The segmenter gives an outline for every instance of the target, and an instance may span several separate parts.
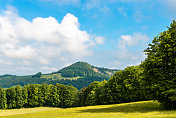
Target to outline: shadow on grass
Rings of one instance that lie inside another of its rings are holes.
[[[149,102],[140,102],[132,103],[120,104],[109,107],[107,105],[107,108],[101,108],[91,109],[81,110],[78,112],[85,112],[98,113],[102,113],[115,112],[119,112],[130,113],[134,112],[132,113],[136,112],[143,113],[155,111],[163,111],[163,109],[159,103],[155,101],[156,102],[151,101]]]

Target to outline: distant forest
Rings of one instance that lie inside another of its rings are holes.
[[[42,74],[41,72],[37,73],[34,75],[23,76],[7,75],[0,76],[0,87],[5,88],[13,87],[14,86],[18,85],[23,86],[29,84],[40,84],[44,83],[56,85],[54,84],[58,83],[66,85],[71,85],[75,87],[79,90],[85,86],[86,87],[91,83],[95,81],[100,81],[107,80],[118,70],[114,69],[101,68],[95,67],[85,62],[77,62],[56,72],[53,72],[49,74]]]

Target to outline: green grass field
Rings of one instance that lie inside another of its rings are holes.
[[[40,77],[43,78],[55,80],[62,79],[77,80],[78,78],[82,78],[78,76],[79,77],[63,77],[62,78],[61,73],[56,73],[58,74],[46,75],[48,74],[44,74]]]
[[[156,101],[142,101],[140,102],[127,103],[121,104],[105,105],[89,106],[85,107],[67,108],[68,109],[54,108],[43,107],[31,108],[16,109],[8,110],[0,110],[0,117],[5,118],[176,118],[176,110],[163,110],[159,103]]]

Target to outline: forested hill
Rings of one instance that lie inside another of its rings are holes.
[[[101,75],[109,77],[115,73],[115,72],[119,70],[113,69],[102,68],[96,67],[91,65],[86,62],[77,62],[73,64],[58,71],[55,73],[61,73],[62,77],[78,77],[76,76],[85,77],[99,76],[103,76]]]
[[[0,87],[7,88],[14,86],[19,85],[23,86],[29,84],[40,84],[44,83],[56,85],[54,84],[58,83],[66,85],[71,85],[79,89],[83,88],[84,86],[86,87],[91,83],[95,81],[100,81],[107,80],[118,70],[114,69],[101,68],[97,67],[91,65],[86,62],[77,62],[56,72],[53,72],[49,74],[43,74],[40,72],[36,74],[32,75],[24,76],[6,75],[4,75],[0,76]]]

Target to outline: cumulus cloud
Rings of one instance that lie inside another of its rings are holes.
[[[138,33],[132,33],[134,34],[121,35],[119,39],[116,40],[116,45],[113,41],[114,45],[113,50],[101,50],[95,55],[93,60],[90,59],[90,63],[91,62],[95,65],[103,66],[105,67],[117,69],[123,69],[128,66],[137,65],[141,63],[141,61],[144,61],[145,57],[146,57],[144,52],[143,52],[148,46],[147,44],[149,43],[150,39],[146,34]],[[97,60],[99,61],[94,61]],[[113,46],[112,44],[111,46]]]
[[[127,66],[136,65],[138,64],[145,59],[145,55],[144,52],[141,52],[148,46],[145,44],[149,44],[147,42],[149,41],[149,37],[147,35],[139,33],[134,33],[131,35],[121,35],[120,39],[118,41],[118,45],[116,53],[115,51],[114,54],[115,60],[113,61],[112,62],[116,65],[122,69],[126,67]]]
[[[118,43],[118,47],[121,49],[125,50],[127,47],[128,46],[134,46],[139,44],[142,45],[140,44],[145,44],[147,40],[148,41],[149,40],[148,36],[144,34],[139,33],[135,33],[132,35],[121,35],[121,38]]]
[[[39,17],[35,18],[31,21],[19,16],[16,11],[14,7],[9,6],[7,10],[1,12],[0,17],[0,59],[1,57],[0,63],[4,64],[4,66],[9,65],[9,64],[14,66],[9,66],[9,68],[18,67],[22,65],[24,66],[23,69],[24,71],[25,66],[34,67],[35,64],[37,70],[39,67],[45,67],[44,71],[45,70],[49,70],[46,65],[55,65],[56,62],[60,64],[62,63],[69,63],[75,60],[79,60],[86,56],[89,56],[93,54],[91,48],[99,44],[103,44],[104,40],[103,37],[90,34],[83,30],[80,30],[80,24],[77,17],[76,18],[73,14],[67,13],[62,20],[60,24],[55,17],[51,17],[45,18]]]

